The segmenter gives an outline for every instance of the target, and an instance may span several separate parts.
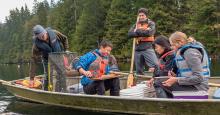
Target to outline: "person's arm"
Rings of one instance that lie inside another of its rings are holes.
[[[136,25],[133,25],[128,32],[128,37],[131,38],[139,37],[135,31]]]
[[[110,71],[120,71],[118,65],[116,58],[112,55],[109,56],[109,61]]]
[[[38,48],[37,48],[35,44],[32,46],[32,53],[30,65],[29,76],[30,76],[30,80],[34,80],[34,78],[36,74],[36,70],[37,62],[41,60],[41,53]]]
[[[139,37],[146,37],[153,36],[155,34],[156,30],[155,23],[153,21],[149,20],[148,25],[148,29],[147,30],[139,29],[136,30],[136,35]]]
[[[169,71],[174,71],[175,68],[174,65],[175,60],[173,59],[175,58],[174,55],[169,55],[164,59],[166,60],[165,65],[163,70],[161,72],[160,70],[160,74],[159,72],[160,76],[167,76]],[[174,72],[174,73],[175,73],[176,72]]]
[[[186,60],[187,65],[188,63],[189,68],[193,69],[192,70],[192,76],[186,76],[178,77],[178,81],[179,85],[194,85],[200,83],[204,80],[202,74],[203,69],[202,68],[202,61],[201,63],[202,58],[202,54],[196,49],[191,48],[187,49],[184,53],[184,57]]]
[[[91,77],[92,75],[90,71],[87,71],[87,70],[89,66],[96,58],[96,56],[92,53],[90,52],[86,54],[82,56],[81,56],[77,62],[74,63],[76,64],[72,66],[82,74],[88,77]]]
[[[60,32],[56,30],[53,31],[56,33],[56,34],[59,40],[60,42],[61,40],[62,45],[63,43],[64,49],[65,51],[69,50],[69,47],[68,40],[67,36],[66,36]]]

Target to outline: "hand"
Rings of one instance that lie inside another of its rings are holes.
[[[146,83],[148,87],[152,87],[153,85],[154,79],[152,78],[148,81],[146,82],[148,83]]]
[[[68,72],[69,71],[73,68],[70,66],[65,66],[65,68]]]
[[[88,77],[92,77],[92,73],[89,71],[84,71],[83,74]]]
[[[163,82],[162,83],[163,86],[170,87],[177,82],[178,79],[177,78],[172,76],[169,76],[168,75],[169,79]]]
[[[172,71],[168,71],[168,76],[172,77],[176,77],[176,74]]]
[[[67,50],[64,52],[67,53],[67,54],[72,52],[69,51]]]
[[[149,27],[145,30],[150,30],[152,28]]]
[[[155,68],[149,68],[148,71],[150,72],[154,72]]]

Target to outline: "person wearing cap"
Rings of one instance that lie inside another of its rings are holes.
[[[138,14],[136,24],[133,25],[130,29],[128,33],[128,37],[130,38],[134,38],[136,39],[135,54],[135,62],[136,70],[137,74],[144,74],[144,67],[146,64],[149,68],[150,69],[148,70],[153,72],[155,67],[157,67],[158,58],[157,57],[153,48],[152,47],[152,43],[154,40],[154,35],[156,31],[155,28],[155,23],[151,20],[148,17],[148,10],[145,8],[141,8],[138,10]]]
[[[46,29],[40,25],[37,25],[33,27],[33,35],[34,33],[33,40],[32,53],[30,69],[29,73],[30,79],[30,87],[34,86],[34,82],[33,82],[36,72],[36,66],[39,61],[43,60],[44,67],[47,67],[48,61],[48,57],[49,53],[54,52],[59,52],[68,51],[69,48],[68,41],[67,37],[60,32],[56,30],[50,28],[46,28]],[[44,82],[44,90],[48,90],[48,82],[47,69],[44,68],[45,70],[46,78]]]

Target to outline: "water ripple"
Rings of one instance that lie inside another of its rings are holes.
[[[9,104],[11,102],[5,101],[0,101],[0,113],[4,112]]]

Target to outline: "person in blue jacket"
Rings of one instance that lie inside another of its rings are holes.
[[[80,72],[83,76],[81,80],[81,83],[83,86],[84,93],[89,94],[93,94],[104,95],[106,90],[109,90],[110,88],[110,95],[113,96],[119,96],[119,92],[120,88],[119,78],[113,76],[115,75],[110,73],[111,70],[116,71],[118,70],[117,63],[115,59],[110,53],[113,47],[112,43],[110,41],[104,40],[100,43],[100,45],[99,49],[96,49],[92,51],[87,53],[79,58],[79,59],[73,66],[74,68]],[[102,80],[103,77],[108,78],[108,77],[111,79]],[[111,60],[111,65],[110,63]]]

